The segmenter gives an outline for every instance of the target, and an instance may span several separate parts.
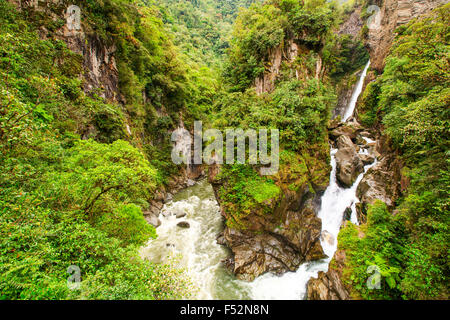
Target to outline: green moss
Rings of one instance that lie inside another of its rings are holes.
[[[280,188],[273,183],[257,181],[250,181],[245,188],[245,191],[258,203],[262,203],[268,200],[276,199],[280,194]]]

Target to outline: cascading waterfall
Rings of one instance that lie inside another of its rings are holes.
[[[353,93],[349,104],[347,108],[343,118],[343,122],[345,122],[353,115],[356,104],[359,97],[362,91],[363,86],[364,84],[364,80],[367,74],[368,69],[370,65],[370,59],[365,66],[361,75],[359,79],[356,87]]]
[[[344,211],[348,206],[352,208],[351,222],[357,223],[355,204],[358,200],[356,196],[356,190],[365,173],[371,167],[375,165],[376,161],[364,167],[364,173],[360,174],[351,188],[343,188],[339,186],[336,177],[336,163],[335,154],[338,150],[331,148],[331,163],[330,184],[322,197],[321,208],[318,215],[322,220],[322,235],[321,244],[328,258],[317,261],[302,264],[296,272],[288,272],[280,276],[268,273],[259,277],[251,283],[238,280],[222,265],[221,260],[227,258],[229,253],[227,249],[216,243],[216,238],[223,227],[223,223],[219,208],[210,185],[205,180],[177,194],[172,201],[164,205],[160,217],[162,224],[157,230],[158,238],[150,241],[141,251],[142,256],[154,262],[163,262],[168,256],[179,255],[180,259],[179,264],[188,270],[190,275],[199,288],[198,299],[305,299],[306,285],[311,277],[317,277],[319,271],[327,271],[330,262],[337,248],[337,236],[342,223]],[[352,116],[366,76],[370,60],[364,68],[346,111],[344,121]],[[181,221],[190,223],[190,228],[184,229],[176,225]],[[367,150],[361,147],[359,154],[366,154]],[[375,141],[364,138],[368,144]]]

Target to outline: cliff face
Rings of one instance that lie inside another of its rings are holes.
[[[89,30],[89,26],[85,24],[82,18],[82,13],[77,11],[70,1],[62,0],[49,0],[45,1],[27,0],[8,0],[12,3],[20,10],[27,10],[30,15],[40,14],[45,17],[45,21],[51,21],[58,25],[63,25],[50,33],[48,29],[43,25],[40,26],[39,33],[42,38],[52,37],[64,41],[70,50],[81,55],[83,59],[83,64],[84,72],[79,76],[83,78],[83,85],[86,93],[94,92],[98,95],[112,102],[119,101],[119,78],[115,55],[116,49],[114,44],[109,44],[95,33]],[[80,17],[77,24],[77,16]]]
[[[301,263],[320,259],[325,257],[320,241],[322,222],[317,216],[321,196],[327,185],[327,180],[321,185],[310,186],[306,182],[296,191],[288,189],[289,184],[285,179],[277,180],[277,184],[281,186],[280,196],[265,202],[262,206],[254,206],[246,217],[242,218],[240,222],[246,228],[239,228],[227,225],[223,233],[218,239],[218,243],[225,245],[231,249],[232,253],[226,264],[233,273],[240,279],[251,281],[256,277],[267,272],[279,274],[289,271],[295,271]],[[227,180],[220,176],[221,167],[213,164],[209,169],[209,181],[212,185],[218,201],[221,206],[221,212],[226,220],[232,219],[234,213],[230,209],[219,194],[221,188],[227,185]]]
[[[294,40],[290,40],[285,44],[277,47],[270,50],[269,55],[268,63],[266,65],[266,70],[262,75],[255,79],[255,87],[257,94],[261,94],[267,92],[271,92],[274,88],[275,82],[277,78],[280,74],[281,67],[283,62],[288,64],[292,64],[295,60],[299,54],[300,47]],[[299,75],[297,70],[296,74],[297,80]]]
[[[441,5],[450,2],[446,0],[383,0],[385,1],[376,0],[369,3],[380,7],[380,10],[375,19],[379,19],[379,27],[375,24],[370,27],[366,43],[371,57],[371,67],[381,73],[385,65],[384,61],[389,51],[391,45],[395,37],[395,29],[400,26],[407,23],[417,17],[427,13]]]

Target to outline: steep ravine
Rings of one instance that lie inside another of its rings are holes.
[[[321,220],[321,245],[327,258],[302,264],[295,272],[287,272],[280,276],[268,272],[251,282],[239,280],[226,268],[223,262],[229,255],[229,250],[217,243],[216,239],[223,229],[223,221],[212,188],[205,180],[176,194],[172,200],[168,200],[160,212],[161,225],[158,229],[158,238],[149,242],[140,252],[143,257],[155,262],[165,261],[171,257],[177,257],[179,265],[187,269],[199,289],[197,297],[201,299],[306,299],[307,282],[312,278],[327,271],[330,262],[337,248],[337,236],[343,220],[347,218],[357,224],[357,214],[355,205],[358,200],[356,193],[357,188],[367,171],[376,164],[374,142],[351,117],[350,123],[338,123],[332,132],[331,164],[330,184],[321,198],[321,204],[318,216]],[[362,163],[362,172],[358,172],[350,188],[342,187],[341,178],[338,173],[345,164],[345,160],[337,160],[336,153],[346,148],[351,149]],[[363,87],[358,85],[347,110],[353,110]],[[364,71],[361,75],[361,83],[366,73]],[[340,135],[335,134],[340,131],[344,133]],[[357,144],[353,143],[350,135]]]

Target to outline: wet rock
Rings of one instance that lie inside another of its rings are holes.
[[[173,199],[173,195],[171,193],[167,193],[165,197],[164,202],[166,203],[172,200]]]
[[[366,216],[363,212],[362,206],[361,202],[359,202],[355,204],[356,213],[358,222],[361,224],[366,223]]]
[[[368,165],[373,163],[375,161],[375,157],[371,155],[367,154],[360,154],[359,156],[364,165]]]
[[[341,136],[346,136],[350,138],[351,139],[355,139],[356,137],[356,133],[355,129],[351,128],[350,126],[342,125],[332,130],[329,134],[331,139],[334,140]]]
[[[221,233],[216,239],[217,244],[224,245],[226,245],[226,241],[223,233]]]
[[[238,278],[244,280],[251,281],[256,277],[267,272],[278,274],[288,271],[295,271],[302,262],[321,259],[326,257],[320,244],[321,226],[321,220],[317,218],[314,212],[310,210],[306,210],[302,213],[296,212],[288,212],[287,223],[279,227],[276,232],[264,232],[256,235],[252,232],[225,228],[224,235],[226,245],[231,248],[233,255],[233,264],[231,269]]]
[[[143,215],[146,216],[152,216],[150,215],[158,216],[160,211],[159,209],[153,206],[149,206],[151,207],[147,210],[143,212]]]
[[[355,149],[356,147],[350,138],[350,137],[343,135],[338,138],[336,143],[339,150],[340,149],[349,148],[353,148]]]
[[[362,161],[354,148],[350,147],[339,149],[335,156],[336,161],[337,165],[336,170],[336,176],[339,183],[345,187],[351,187],[357,178],[364,170],[364,165]]]
[[[343,219],[344,223],[346,221],[350,221],[351,219],[352,210],[351,206],[350,206],[346,208],[344,212]]]
[[[188,222],[184,221],[180,222],[177,224],[178,227],[183,228],[190,228],[190,224]]]
[[[186,183],[188,187],[191,186],[195,185],[195,181],[191,179],[188,179]]]
[[[366,140],[365,140],[361,137],[363,136],[357,135],[355,141],[356,144],[361,146],[365,146],[367,144]]]
[[[168,217],[174,214],[172,211],[163,211],[161,212],[164,217]]]
[[[160,191],[159,191],[155,193],[154,199],[158,202],[163,201],[164,197],[164,194]]]
[[[182,218],[186,216],[186,213],[184,212],[178,212],[175,214],[177,219]]]
[[[338,250],[333,257],[334,263],[331,263],[329,270],[325,273],[321,271],[318,274],[318,278],[312,278],[308,281],[306,297],[307,300],[349,300],[350,296],[347,289],[343,284],[341,280],[342,269],[345,262],[345,252]]]
[[[158,208],[156,209],[161,210],[163,206],[163,203],[159,201],[153,201],[150,203],[151,207]]]
[[[153,215],[149,215],[151,216],[146,216],[145,219],[148,223],[152,225],[156,228],[160,226],[161,225],[161,221],[160,220],[157,216]]]
[[[374,136],[369,132],[367,131],[364,131],[360,132],[360,135],[363,137],[368,138],[372,140],[374,140]]]
[[[224,237],[219,237],[219,243],[224,244],[231,250],[231,255],[227,262],[228,269],[240,279],[251,281],[256,277],[267,272],[279,274],[289,271],[295,271],[301,263],[321,259],[326,257],[320,242],[320,238],[322,226],[321,219],[317,217],[317,213],[322,195],[328,185],[329,172],[323,175],[324,179],[316,181],[314,185],[307,183],[295,190],[290,190],[285,183],[279,198],[261,205],[252,207],[249,214],[239,219],[239,226],[233,228],[226,226],[224,232]],[[209,181],[213,187],[216,198],[220,204],[221,199],[218,195],[218,191],[226,181],[227,177],[219,174],[221,167],[213,164],[209,169]],[[232,219],[233,211],[227,210],[221,205],[221,215],[226,219]]]
[[[203,169],[203,166],[201,165],[190,164],[188,167],[187,172],[187,176],[189,179],[196,180],[200,178],[205,175],[205,173]]]
[[[333,246],[335,241],[333,235],[329,232],[325,230],[323,230],[321,234],[321,240],[328,243],[329,245]]]
[[[394,178],[394,173],[386,169],[386,159],[384,159],[369,170],[368,171],[363,178],[357,189],[357,195],[362,204],[362,211],[366,213],[367,207],[368,205],[373,203],[377,199],[385,202],[388,207],[392,207],[394,204],[394,197],[396,185],[398,183]]]

